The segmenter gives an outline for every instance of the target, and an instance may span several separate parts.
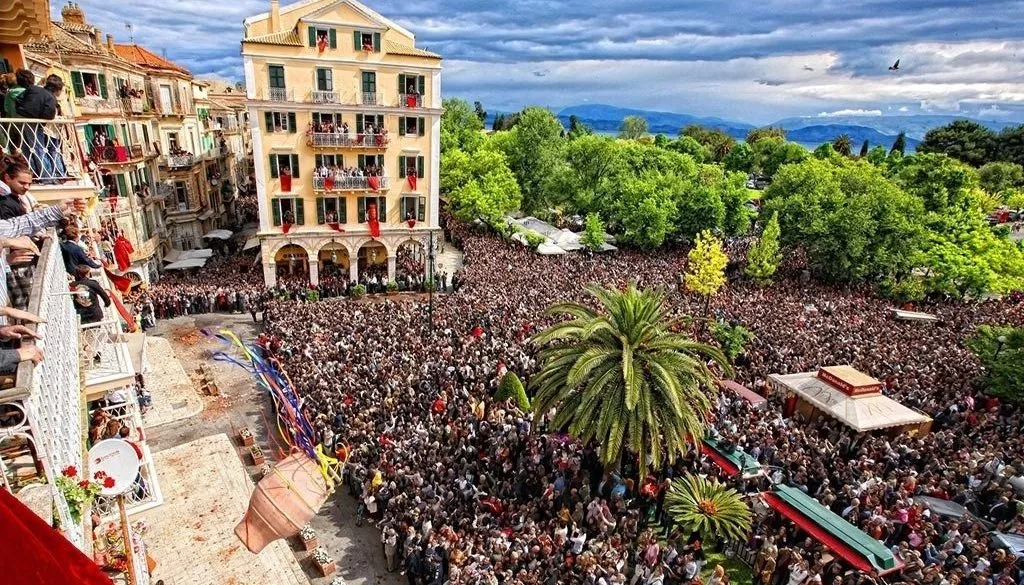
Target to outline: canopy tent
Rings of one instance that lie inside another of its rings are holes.
[[[856,569],[868,573],[882,575],[899,570],[902,565],[882,543],[872,538],[800,490],[786,485],[775,485],[773,492],[764,492],[760,495],[770,506],[824,545]]]
[[[205,239],[214,239],[227,240],[231,238],[233,234],[231,230],[217,229],[209,232],[202,237]]]
[[[864,432],[896,427],[915,427],[926,432],[931,420],[928,416],[907,407],[875,390],[861,391],[871,386],[860,386],[846,389],[833,385],[843,383],[816,371],[787,375],[773,374],[769,377],[778,390],[795,394],[799,399],[817,410],[840,421],[857,432]],[[870,378],[860,374],[864,378]]]
[[[744,386],[732,380],[721,380],[719,383],[722,388],[729,390],[740,397],[744,399],[749,403],[756,408],[764,408],[767,404],[767,399],[760,395],[750,390]]]
[[[897,309],[892,309],[894,316],[897,320],[903,320],[919,322],[936,322],[940,320],[937,316],[927,313],[908,311]]]
[[[1014,533],[992,532],[988,534],[992,537],[993,542],[999,547],[1008,549],[1014,556],[1019,557],[1024,556],[1024,535]]]
[[[933,512],[941,516],[953,518],[961,518],[968,515],[969,511],[963,506],[953,501],[936,498],[928,496],[915,496],[914,501],[919,504],[927,505]]]
[[[246,251],[255,248],[259,247],[260,245],[259,239],[255,237],[247,239],[242,251]]]
[[[164,270],[181,270],[204,267],[207,260],[204,258],[194,258],[190,259],[181,260],[172,263],[166,266]]]
[[[203,249],[182,251],[173,249],[168,252],[164,257],[164,261],[170,263],[184,260],[199,259],[207,259],[213,256],[214,253],[212,249],[205,248]]]
[[[755,459],[741,449],[725,445],[718,438],[706,437],[702,440],[701,449],[702,453],[713,461],[724,471],[731,476],[737,475],[742,470],[744,478],[756,477],[762,473],[762,468]]]

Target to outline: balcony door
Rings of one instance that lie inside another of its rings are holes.
[[[171,87],[168,85],[160,85],[159,89],[160,95],[160,106],[162,114],[172,114],[172,98]]]

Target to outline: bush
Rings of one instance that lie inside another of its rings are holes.
[[[604,245],[604,228],[600,218],[596,213],[591,213],[586,216],[585,227],[580,243],[592,252],[600,251]]]
[[[730,360],[734,360],[743,353],[746,345],[755,336],[752,332],[737,324],[731,324],[719,321],[712,326],[712,336],[719,345],[724,353]]]
[[[924,284],[921,279],[914,277],[909,277],[897,282],[890,279],[884,280],[879,286],[879,295],[901,302],[916,302],[924,299],[926,295]]]
[[[399,288],[398,284],[396,281],[392,280],[387,283],[386,288],[387,292],[392,293],[397,292]]]
[[[525,412],[529,412],[531,405],[523,384],[518,375],[510,371],[504,375],[494,396],[495,401],[503,401],[512,397],[521,411]]]
[[[352,287],[351,292],[351,296],[354,298],[360,298],[366,295],[367,289],[365,285],[361,284],[357,284]]]
[[[527,242],[527,244],[531,249],[535,250],[548,239],[545,236],[534,230],[527,229],[522,232]]]

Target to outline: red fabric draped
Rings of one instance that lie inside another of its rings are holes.
[[[125,307],[119,295],[115,294],[110,294],[109,296],[116,307],[129,332],[134,332],[138,329],[137,324],[131,312]]]
[[[412,94],[406,95],[406,107],[413,108],[417,107],[417,96]]]
[[[285,234],[289,233],[290,230],[293,224],[289,223],[284,223],[282,226],[282,230]]]
[[[380,181],[379,177],[375,176],[370,176],[366,179],[371,190],[376,191],[380,190]]]
[[[317,44],[318,50],[319,53],[323,53],[327,47],[328,43],[327,39],[321,37]]]
[[[16,580],[20,585],[49,585],[57,583],[73,583],[79,585],[112,585],[111,579],[89,558],[24,505],[5,489],[0,488],[0,542],[4,543],[0,550],[0,561],[5,575]]]
[[[332,229],[335,231],[340,232],[345,231],[341,228],[339,223],[328,223],[327,225]]]
[[[133,247],[129,241],[120,234],[116,239],[113,248],[115,260],[120,271],[124,271],[131,266],[130,254],[134,252]]]
[[[109,280],[117,290],[123,293],[129,291],[132,286],[132,282],[131,279],[125,276],[118,275],[112,272],[105,266],[104,270]]]
[[[116,209],[118,201],[118,196],[109,196],[108,199],[108,203],[112,214],[116,213]]]
[[[417,187],[417,175],[413,173],[414,174],[408,174],[407,177],[408,183],[411,191],[415,191]]]
[[[375,238],[380,237],[380,230],[377,205],[375,203],[371,203],[367,209],[367,222],[369,226],[371,236]]]
[[[718,466],[730,476],[736,475],[739,471],[738,467],[721,454],[704,443],[701,443],[701,453],[708,457]]]

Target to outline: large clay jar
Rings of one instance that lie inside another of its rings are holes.
[[[236,526],[235,533],[251,552],[258,553],[271,542],[296,535],[302,526],[309,522],[328,498],[328,488],[317,464],[303,453],[296,453],[289,456],[278,463],[271,472],[258,483],[251,497],[248,509],[243,520]]]

